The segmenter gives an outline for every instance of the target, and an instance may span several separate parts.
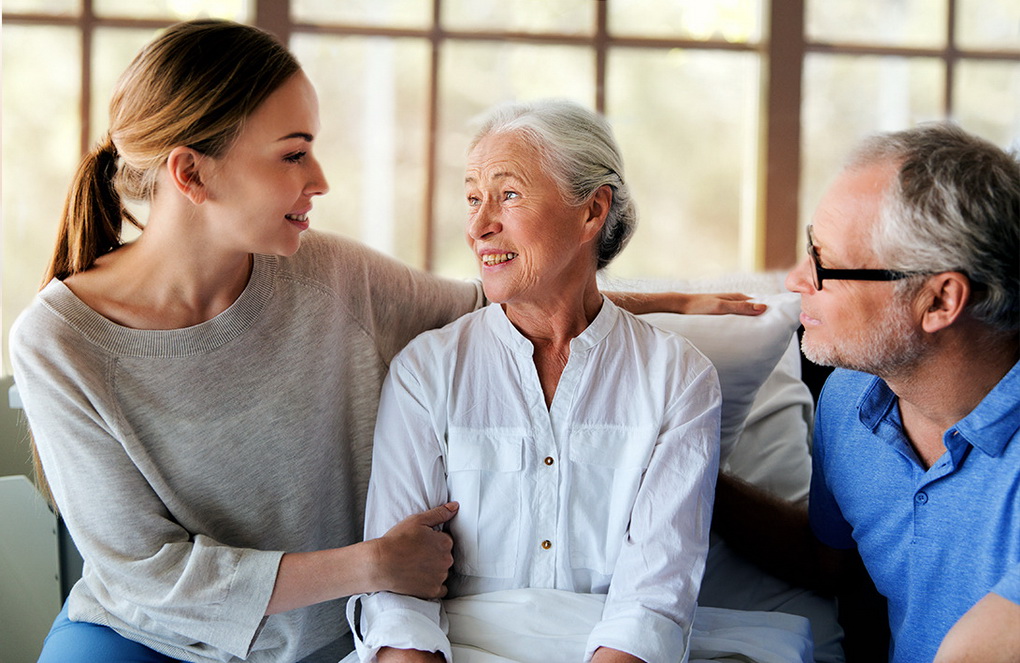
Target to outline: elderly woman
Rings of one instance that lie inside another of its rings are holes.
[[[365,535],[377,537],[407,515],[456,499],[461,509],[449,526],[454,539],[454,565],[448,584],[450,597],[528,587],[607,595],[601,620],[588,636],[586,661],[680,661],[686,648],[705,559],[718,458],[720,392],[713,365],[684,339],[655,329],[617,307],[599,292],[595,274],[622,250],[634,230],[635,215],[617,147],[606,120],[573,103],[549,102],[496,108],[471,144],[465,182],[468,207],[467,240],[479,262],[485,294],[492,304],[441,329],[420,335],[392,363],[379,411]],[[364,599],[362,660],[451,660],[451,649],[442,627],[441,604],[383,592]]]

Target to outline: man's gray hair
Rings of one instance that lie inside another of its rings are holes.
[[[612,188],[612,203],[597,243],[597,269],[605,268],[620,252],[634,233],[637,217],[629,189],[624,181],[622,158],[608,121],[600,115],[573,102],[562,100],[548,100],[528,103],[510,103],[497,106],[486,115],[469,146],[469,151],[490,134],[519,133],[537,149],[549,174],[558,182],[567,204],[574,206],[586,203],[601,186],[608,185]]]
[[[873,251],[883,268],[912,272],[960,271],[972,282],[971,316],[1003,332],[1015,333],[1020,327],[1020,163],[1016,154],[1011,154],[949,123],[933,123],[894,133],[878,135],[867,140],[853,154],[847,167],[856,168],[886,162],[898,167],[898,176],[886,195],[879,224],[872,238]],[[900,282],[900,294],[920,283],[920,276]]]

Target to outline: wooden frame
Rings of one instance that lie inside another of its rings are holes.
[[[431,43],[427,161],[423,263],[427,270],[433,267],[432,239],[435,233],[433,194],[436,177],[436,139],[439,105],[439,55],[442,43],[449,40],[482,40],[591,46],[595,64],[596,109],[604,111],[607,52],[616,47],[636,47],[750,51],[762,57],[762,108],[759,142],[758,224],[755,269],[784,269],[795,263],[800,232],[801,118],[803,68],[806,54],[815,53],[937,58],[945,62],[944,114],[949,117],[953,108],[953,86],[956,66],[963,60],[992,60],[1020,62],[1020,51],[962,50],[956,46],[955,23],[959,0],[948,0],[946,47],[940,49],[811,42],[805,34],[805,0],[765,0],[763,35],[760,44],[705,40],[617,37],[608,32],[608,0],[591,0],[596,3],[596,29],[591,36],[539,33],[447,31],[441,24],[442,0],[432,0],[432,25],[424,29],[396,29],[351,25],[302,23],[291,20],[289,0],[253,0],[253,22],[286,40],[297,33],[425,38]],[[80,146],[83,152],[89,148],[93,33],[99,27],[160,28],[168,21],[102,18],[95,14],[92,0],[82,0],[81,15],[69,17],[34,14],[3,14],[4,23],[76,26],[82,33],[82,82]]]

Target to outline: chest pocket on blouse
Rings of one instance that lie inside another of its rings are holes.
[[[515,572],[521,524],[524,435],[521,431],[480,431],[450,429],[447,450],[447,480],[450,498],[460,503],[458,514],[451,522],[450,530],[454,540],[454,571],[466,575],[497,578],[511,578]]]
[[[631,514],[645,470],[648,466],[657,436],[657,429],[650,427],[620,427],[608,429],[578,429],[571,434],[569,453],[572,477],[568,508],[569,512],[570,561],[573,568],[589,569],[607,576],[612,574],[630,523]]]

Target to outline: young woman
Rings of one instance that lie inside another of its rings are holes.
[[[329,188],[312,150],[319,122],[315,92],[292,55],[271,36],[255,28],[221,21],[196,21],[172,26],[139,53],[120,80],[110,105],[110,133],[83,161],[69,194],[47,283],[12,331],[12,362],[45,477],[86,565],[44,647],[41,661],[336,661],[351,648],[338,599],[357,592],[385,590],[424,597],[439,597],[452,559],[450,537],[434,530],[457,512],[454,503],[410,517],[376,540],[360,543],[378,395],[390,360],[410,339],[478,307],[484,300],[478,284],[440,279],[411,269],[350,240],[308,232],[314,198]],[[753,312],[746,301],[669,295],[665,308]],[[120,225],[133,221],[121,197],[148,201],[150,214],[139,239],[123,244]]]

